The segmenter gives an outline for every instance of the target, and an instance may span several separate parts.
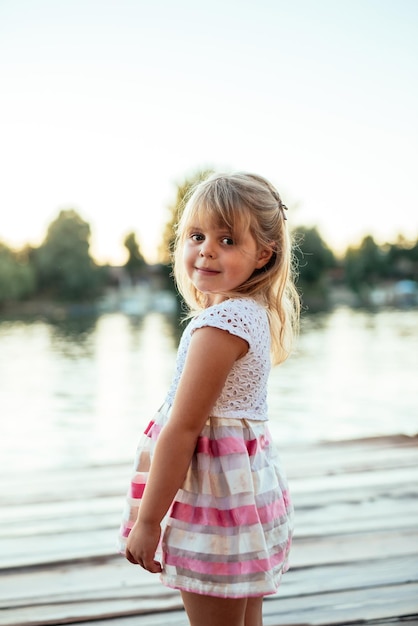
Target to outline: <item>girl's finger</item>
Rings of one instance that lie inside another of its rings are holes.
[[[158,573],[162,572],[162,568],[160,563],[157,561],[153,560],[150,562],[142,565],[146,570],[152,573]]]
[[[137,561],[129,550],[129,549],[126,548],[125,552],[125,556],[127,560],[133,564],[138,564],[138,562]]]

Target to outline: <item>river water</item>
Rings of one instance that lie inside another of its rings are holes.
[[[46,470],[67,467],[82,467],[99,463],[124,463],[131,460],[140,433],[163,400],[172,376],[179,333],[177,321],[155,311],[139,319],[121,313],[105,314],[95,318],[76,318],[59,322],[34,321],[0,321],[0,415],[1,419],[0,464],[7,472]],[[294,353],[287,362],[273,369],[269,385],[270,423],[274,438],[283,445],[326,440],[336,440],[401,433],[412,435],[418,433],[418,310],[386,310],[375,313],[339,308],[330,313],[306,316]]]

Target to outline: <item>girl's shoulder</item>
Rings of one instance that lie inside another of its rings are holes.
[[[250,335],[257,330],[263,330],[268,323],[267,318],[267,313],[264,307],[252,298],[244,297],[242,298],[230,298],[218,304],[212,305],[198,314],[191,322],[191,331],[204,326],[211,326],[222,329],[241,336]]]

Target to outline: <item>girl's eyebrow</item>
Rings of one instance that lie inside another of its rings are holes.
[[[185,230],[185,233],[190,234],[196,232],[201,232],[202,230],[203,229],[199,226],[191,225],[192,226],[188,226]]]
[[[232,233],[232,229],[226,225],[224,225],[220,224],[210,228],[216,231],[220,234],[222,234],[226,233],[230,234]],[[195,225],[191,225],[187,227],[187,232],[198,231],[202,231],[206,230],[209,226],[200,224],[199,225]]]

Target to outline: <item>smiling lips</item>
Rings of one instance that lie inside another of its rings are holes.
[[[195,268],[199,273],[206,274],[218,274],[221,272],[205,267],[197,267]]]

